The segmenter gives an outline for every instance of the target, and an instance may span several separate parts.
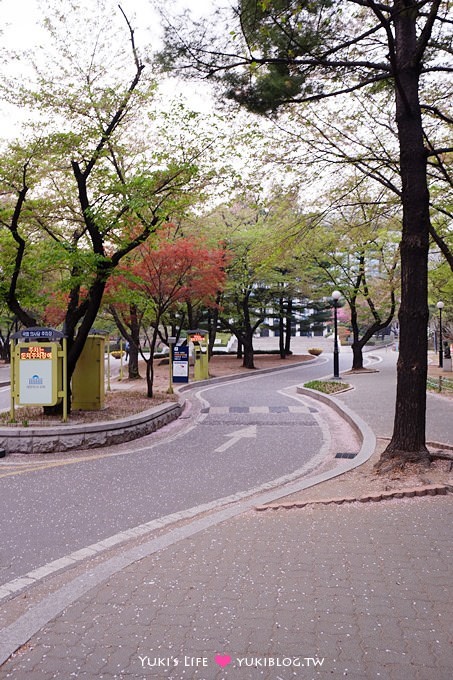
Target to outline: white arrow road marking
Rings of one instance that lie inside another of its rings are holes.
[[[257,434],[257,425],[252,425],[225,435],[230,438],[230,439],[216,449],[215,448],[215,452],[222,452],[226,450],[238,442],[241,438],[256,438]]]

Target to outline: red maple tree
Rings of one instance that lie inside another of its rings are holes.
[[[168,226],[159,231],[156,239],[142,244],[134,254],[134,259],[123,270],[118,272],[114,286],[125,286],[138,294],[133,303],[138,309],[140,318],[145,318],[143,307],[148,307],[147,317],[150,324],[150,333],[146,328],[142,328],[149,342],[150,354],[142,356],[146,363],[147,393],[149,397],[153,397],[153,358],[158,340],[165,325],[167,315],[183,303],[189,304],[193,307],[215,308],[217,295],[224,285],[226,276],[225,269],[225,250],[221,248],[211,248],[198,239],[186,237],[169,238]],[[123,327],[122,332],[129,341],[134,340],[126,335]],[[118,303],[117,312],[119,309],[123,303]]]

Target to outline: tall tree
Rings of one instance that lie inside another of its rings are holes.
[[[311,238],[301,242],[301,247],[310,259],[323,273],[324,281],[330,285],[329,295],[332,288],[338,288],[349,305],[352,334],[353,370],[363,369],[363,348],[373,335],[388,327],[395,315],[398,284],[399,250],[398,246],[399,232],[398,206],[383,191],[373,195],[363,186],[359,189],[355,186],[347,188],[339,186],[338,191],[344,205],[335,205],[321,216],[319,225],[311,231]]]
[[[50,9],[46,24],[50,36],[47,57],[51,62],[48,69],[37,59],[33,78],[10,85],[9,98],[19,106],[30,106],[36,116],[19,142],[11,144],[2,161],[0,180],[4,203],[2,226],[9,231],[15,247],[9,288],[6,297],[10,309],[25,326],[36,325],[38,317],[28,306],[21,292],[27,257],[35,250],[37,237],[50,243],[54,267],[61,273],[59,286],[67,293],[63,329],[68,341],[67,370],[70,379],[100,306],[107,281],[122,260],[149,237],[168,216],[183,213],[199,194],[200,185],[196,185],[199,159],[204,145],[204,134],[199,131],[196,146],[181,145],[181,129],[173,140],[169,112],[161,123],[152,107],[156,86],[140,56],[131,24],[120,8],[119,14],[125,30],[111,29],[108,15],[95,16],[96,30],[88,34],[80,28],[80,6],[68,4],[65,14],[58,7],[53,15]],[[183,128],[182,108],[178,107],[178,127]],[[98,4],[86,9],[89,17],[99,9]],[[144,124],[148,125],[148,138],[142,134]],[[31,133],[33,142],[26,142]]]
[[[118,288],[124,287],[126,295],[138,310],[137,318],[148,341],[149,355],[141,354],[146,364],[147,393],[149,397],[153,397],[154,367],[153,359],[159,337],[168,343],[166,333],[170,314],[178,306],[186,303],[191,300],[193,306],[202,305],[206,307],[215,307],[217,291],[223,287],[225,276],[225,254],[222,248],[212,249],[207,247],[202,243],[186,237],[171,238],[171,225],[166,225],[159,230],[153,240],[140,246],[126,267],[119,270],[120,276]],[[114,310],[117,306],[113,300],[111,305]]]
[[[272,298],[275,281],[271,281],[270,273],[271,269],[264,256],[268,234],[267,225],[268,214],[263,203],[253,194],[247,191],[241,191],[238,195],[234,196],[230,204],[223,204],[204,217],[204,224],[225,248],[227,281],[221,298],[218,323],[221,329],[230,332],[237,337],[239,351],[238,358],[242,358],[244,368],[254,369],[254,355],[253,338],[256,331],[266,318],[266,307]]]
[[[326,0],[270,3],[264,0],[241,0],[236,9],[237,24],[219,39],[206,40],[207,33],[198,27],[196,36],[168,28],[167,53],[175,66],[181,70],[187,67],[214,79],[222,85],[229,96],[252,110],[263,113],[274,112],[287,105],[325,99],[360,91],[369,93],[377,87],[390,87],[393,93],[399,152],[399,166],[403,220],[401,247],[400,351],[398,365],[398,379],[393,436],[382,458],[397,461],[429,461],[425,439],[428,307],[427,302],[427,282],[429,235],[432,228],[427,173],[429,159],[438,158],[452,148],[439,149],[427,142],[428,133],[424,126],[423,113],[427,111],[436,118],[451,123],[446,112],[430,105],[428,88],[437,83],[441,74],[451,72],[453,66],[448,62],[451,21],[448,17],[449,3],[445,0],[341,0],[337,2]]]

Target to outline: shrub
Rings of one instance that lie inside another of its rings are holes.
[[[322,352],[323,350],[319,348],[311,348],[309,349],[308,350],[309,354],[313,355],[314,356],[319,356]]]
[[[349,388],[350,385],[337,381],[314,380],[304,384],[304,388],[305,387],[322,392],[326,394],[333,394],[336,392],[342,391]]]
[[[123,350],[113,350],[115,351],[111,351],[110,353],[113,358],[117,359],[121,358],[121,356],[125,355],[125,351]]]

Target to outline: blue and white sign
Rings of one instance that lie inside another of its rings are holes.
[[[173,351],[173,382],[178,383],[187,383],[189,380],[189,349],[188,345],[175,345]]]

